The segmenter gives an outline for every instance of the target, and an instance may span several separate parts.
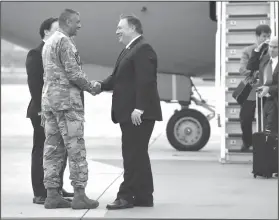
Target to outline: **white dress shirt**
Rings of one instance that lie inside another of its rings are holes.
[[[272,62],[272,72],[274,75],[274,71],[277,65],[278,61],[278,56],[274,58],[271,58]]]
[[[278,56],[274,58],[271,58],[272,62],[272,73],[273,75],[275,71],[274,71],[278,62]],[[268,93],[264,96],[269,97],[270,97],[270,93]]]
[[[129,48],[129,47],[134,41],[140,37],[142,36],[140,35],[134,38],[126,45],[126,49]]]

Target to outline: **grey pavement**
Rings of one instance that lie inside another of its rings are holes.
[[[67,209],[47,210],[41,205],[32,204],[32,194],[30,170],[32,142],[32,127],[30,121],[25,118],[26,109],[29,99],[28,89],[26,85],[2,85],[1,134],[1,212],[2,218],[9,217],[32,218],[47,218],[56,217],[80,219],[99,218],[119,219],[156,218],[219,218],[242,219],[278,219],[278,178],[266,179],[261,178],[253,179],[251,164],[222,164],[218,162],[220,154],[219,128],[215,119],[211,121],[212,134],[209,142],[205,148],[198,152],[179,152],[172,148],[166,139],[165,130],[167,121],[177,106],[173,104],[162,103],[164,122],[157,123],[150,142],[150,153],[155,187],[154,196],[155,207],[151,208],[136,208],[124,210],[107,211],[105,205],[114,200],[122,178],[123,167],[122,165],[120,131],[119,127],[111,122],[109,116],[111,94],[104,94],[94,97],[86,96],[86,114],[85,137],[89,167],[89,180],[86,190],[89,197],[99,200],[100,206],[93,210],[75,210]],[[207,100],[214,104],[213,89],[206,87],[200,87]],[[69,171],[67,166],[64,178],[64,188],[69,191],[73,191],[69,179]]]

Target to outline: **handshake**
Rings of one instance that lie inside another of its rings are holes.
[[[92,85],[93,85],[92,92],[91,94],[95,95],[99,95],[97,94],[101,93],[101,83],[97,81],[91,81]]]

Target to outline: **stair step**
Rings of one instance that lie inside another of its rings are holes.
[[[242,46],[238,47],[232,47],[226,48],[226,57],[230,58],[228,59],[234,58],[239,59],[239,61],[242,55],[242,51],[243,53],[244,47]]]
[[[249,152],[250,153],[238,152],[229,152],[227,156],[228,161],[226,162],[229,163],[239,163],[244,164],[242,163],[252,164],[253,162],[253,154]],[[252,166],[251,168],[251,173],[252,171]]]
[[[236,89],[237,88],[227,88],[229,92],[234,92]]]
[[[226,61],[226,72],[239,72],[240,65],[240,61],[234,60],[229,60],[231,61]]]
[[[230,123],[226,123],[225,126],[226,133],[231,134],[229,133],[238,134],[242,134],[240,122],[228,122]],[[256,131],[256,123],[257,122],[253,121],[252,126],[252,130],[255,131]]]
[[[227,29],[229,33],[233,33],[237,32],[235,33],[244,32],[248,32],[246,33],[251,32],[255,33],[255,29]]]
[[[237,3],[231,3],[227,4],[226,9],[226,13],[228,16],[231,15],[247,15],[245,16],[254,15],[260,15],[269,14],[270,10],[269,3],[265,2],[253,2],[241,3],[235,2]]]
[[[242,137],[242,134],[238,133],[232,133],[225,135],[228,137],[237,138]]]
[[[226,33],[226,42],[229,44],[247,44],[253,44],[255,37],[255,32],[253,31],[248,31],[244,32],[230,32]]]
[[[226,103],[227,102],[233,104],[238,104],[234,98],[232,96],[233,91],[229,90],[230,91],[226,91],[225,96]],[[229,89],[231,89],[230,87]]]
[[[226,106],[226,113],[225,113],[227,118],[233,119],[235,118],[239,118],[240,111],[241,107],[239,105],[237,106]]]
[[[226,103],[226,106],[235,107],[240,106],[238,103]]]
[[[227,48],[236,47],[243,47],[243,49],[248,46],[250,46],[256,43],[247,42],[249,43],[243,43],[239,42],[241,43],[227,43]]]
[[[228,75],[230,76],[227,76],[225,80],[226,82],[226,84],[225,84],[227,88],[231,89],[235,89],[238,86],[241,81],[245,79],[245,76],[239,74],[235,76]]]
[[[250,31],[255,32],[255,28],[259,25],[261,25],[265,24],[270,25],[270,20],[267,15],[262,15],[258,16],[258,15],[255,17],[248,17],[240,16],[234,17],[234,16],[227,19],[226,24],[226,28],[230,31],[234,31],[241,32],[245,31],[250,32]]]
[[[241,149],[235,150],[231,149],[231,151],[229,148],[229,153],[237,153],[243,155],[241,154],[245,155],[253,153],[253,149],[251,147],[248,151],[242,152]]]
[[[244,14],[236,14],[234,15],[228,15],[228,17],[229,19],[234,18],[241,18],[239,19],[243,18],[247,18],[245,19],[250,18],[269,18],[269,15],[267,14],[248,14],[250,15]]]
[[[228,123],[231,122],[239,122],[240,124],[240,119],[238,118],[226,118],[226,120]],[[256,122],[255,118],[254,120],[253,118],[253,122]]]
[[[230,153],[230,151],[240,151],[242,144],[242,138],[240,137],[226,137],[226,147]]]
[[[268,3],[268,1],[259,1],[255,2],[247,1],[228,1],[228,3],[232,5],[233,4],[246,4],[249,3],[247,4],[252,3]]]
[[[228,61],[232,62],[235,61],[233,62],[238,62],[242,59],[241,58],[237,58],[236,57],[232,58],[228,58]]]
[[[240,110],[240,106],[226,106],[226,117],[231,119],[238,118],[239,118]]]
[[[238,72],[228,72],[227,75],[230,76],[243,76]]]

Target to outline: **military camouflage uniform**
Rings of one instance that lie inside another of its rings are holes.
[[[44,69],[44,84],[42,94],[42,126],[44,127],[46,139],[45,141],[43,167],[44,165],[44,184],[46,188],[58,188],[60,183],[59,172],[62,167],[63,161],[65,157],[66,149],[68,153],[71,184],[75,187],[85,188],[88,178],[88,165],[86,159],[86,152],[84,138],[84,108],[81,97],[81,91],[84,90],[94,95],[93,83],[89,81],[85,73],[82,71],[80,58],[78,52],[74,43],[62,30],[58,30],[46,41],[42,52],[42,56]]]

